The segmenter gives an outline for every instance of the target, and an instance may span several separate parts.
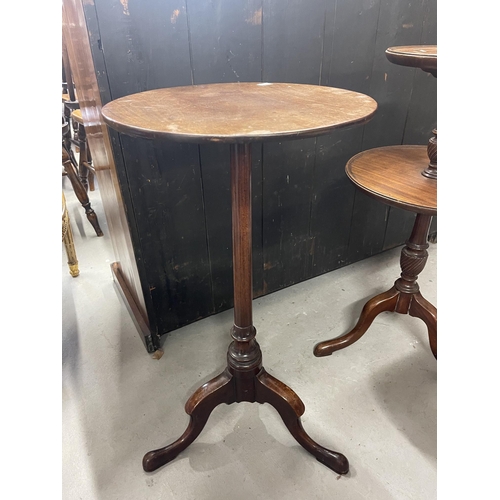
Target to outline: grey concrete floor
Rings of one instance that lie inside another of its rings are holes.
[[[171,463],[152,474],[144,473],[140,462],[145,452],[168,444],[180,436],[189,422],[183,405],[197,387],[223,370],[233,311],[221,313],[170,333],[164,341],[164,356],[158,361],[148,355],[130,318],[115,289],[110,269],[114,256],[98,188],[89,196],[106,236],[97,239],[66,179],[62,182],[72,223],[80,269],[78,278],[70,277],[62,249],[62,355],[63,498],[67,500],[210,499],[408,499],[431,500],[436,498],[436,362],[429,349],[425,324],[416,318],[383,312],[359,342],[329,357],[315,358],[311,351],[317,342],[341,335],[353,326],[365,301],[372,296],[389,288],[398,276],[400,247],[254,301],[254,320],[266,370],[290,386],[307,407],[302,419],[305,430],[323,446],[345,453],[350,462],[350,472],[344,477],[331,471],[302,449],[288,432],[276,411],[271,406],[246,403],[216,407],[200,437]],[[428,263],[419,280],[423,295],[437,306],[436,279],[437,244],[430,244]]]

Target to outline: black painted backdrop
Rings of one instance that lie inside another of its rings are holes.
[[[253,145],[254,296],[263,295],[400,245],[409,236],[414,214],[384,206],[355,190],[344,174],[344,165],[351,156],[364,149],[393,144],[425,144],[436,124],[436,79],[422,71],[390,64],[383,53],[389,46],[415,44],[436,44],[436,0],[95,0],[85,4],[85,15],[103,104],[126,95],[156,88],[216,82],[257,81],[306,83],[340,87],[365,93],[377,100],[379,108],[374,119],[365,126],[354,127],[317,138]],[[110,132],[152,330],[157,336],[232,306],[232,281],[228,147],[220,144],[198,146],[136,139]]]

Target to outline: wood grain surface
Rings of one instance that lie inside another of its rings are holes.
[[[376,111],[377,105],[373,99],[363,94],[342,89],[312,85],[277,83],[262,83],[246,82],[176,87],[148,91],[120,98],[103,107],[102,114],[106,123],[119,132],[138,137],[160,139],[169,139],[182,142],[222,142],[231,143],[315,136],[339,128],[368,121]]]
[[[359,153],[346,164],[346,173],[356,186],[367,194],[380,200],[387,204],[415,212],[430,215],[435,215],[437,211],[437,180],[424,177],[421,173],[426,167],[429,162],[426,146],[408,146],[403,145],[377,148]]]
[[[390,62],[400,65],[420,68],[435,75],[437,71],[437,45],[409,45],[407,46],[399,46],[391,47],[386,50],[386,56]]]

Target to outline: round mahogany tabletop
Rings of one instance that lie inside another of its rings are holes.
[[[357,154],[349,160],[346,166],[346,174],[356,186],[369,195],[387,204],[418,213],[433,215],[437,214],[437,180],[428,178],[422,175],[422,171],[427,167],[429,160],[427,153],[427,146],[419,145],[402,145],[398,146],[389,146],[371,149]]]
[[[391,47],[386,50],[386,56],[389,61],[395,64],[419,68],[436,76],[437,76],[437,45],[412,45],[410,46],[399,46]]]
[[[102,109],[103,120],[112,128],[124,134],[151,139],[167,139],[183,142],[214,142],[239,143],[308,137],[325,134],[335,129],[367,122],[375,113],[378,104],[371,97],[357,92],[324,86],[284,83],[269,83],[246,82],[242,83],[227,83],[173,87],[142,92],[117,99],[105,105]]]

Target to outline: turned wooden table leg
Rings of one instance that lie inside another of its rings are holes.
[[[429,340],[432,352],[437,358],[437,311],[435,307],[422,297],[417,280],[419,275],[424,268],[428,257],[427,249],[429,245],[427,239],[432,219],[431,215],[417,214],[411,235],[401,253],[400,262],[402,272],[400,277],[391,289],[370,299],[365,305],[357,323],[351,331],[337,338],[321,342],[315,346],[313,351],[315,356],[320,357],[329,355],[336,351],[348,346],[360,339],[367,330],[377,315],[384,311],[392,311],[417,317],[424,321],[428,329]]]
[[[267,373],[262,366],[262,355],[260,347],[255,339],[256,333],[252,318],[252,241],[251,148],[250,144],[231,144],[230,149],[232,213],[233,261],[234,303],[234,322],[231,332],[232,341],[227,351],[227,366],[224,372],[198,389],[188,401],[185,408],[190,417],[190,422],[183,435],[173,443],[163,448],[149,452],[143,457],[143,469],[148,472],[153,471],[171,461],[194,441],[205,425],[212,410],[221,403],[229,404],[243,402],[269,403],[277,410],[285,424],[297,442],[314,456],[319,461],[339,474],[346,474],[349,469],[348,461],[344,455],[321,446],[310,438],[303,429],[300,418],[306,409],[299,397],[287,386]]]

